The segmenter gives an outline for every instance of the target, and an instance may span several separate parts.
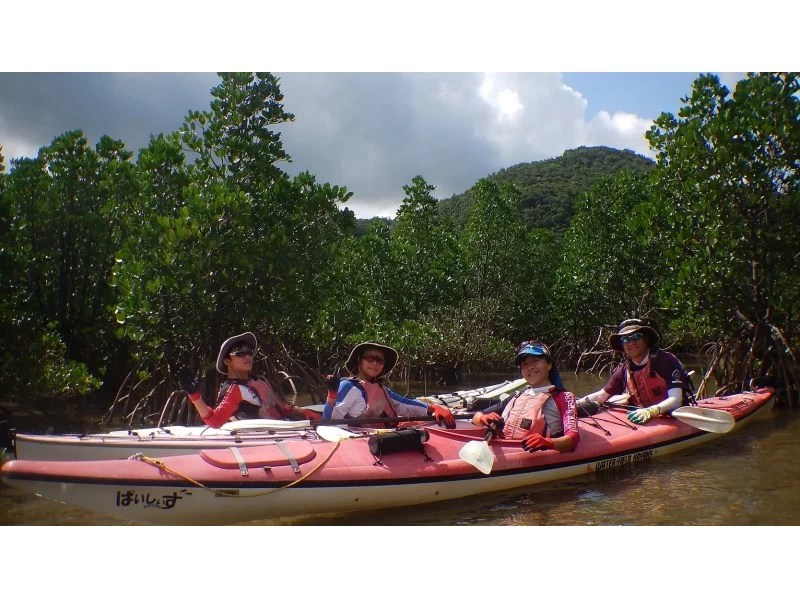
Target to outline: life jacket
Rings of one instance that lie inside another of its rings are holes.
[[[632,371],[630,359],[628,362],[625,373],[626,383],[631,403],[640,407],[648,407],[659,403],[667,398],[667,381],[655,370],[654,363],[657,358],[658,352],[651,352],[648,360],[644,367],[636,371]]]
[[[397,417],[396,412],[392,403],[384,386],[378,383],[369,383],[356,377],[351,377],[346,380],[360,391],[366,404],[366,408],[356,419],[387,417]],[[367,427],[382,427],[381,423],[364,426]]]
[[[247,400],[248,393],[242,389],[243,400],[237,405],[237,410],[231,417],[237,420],[246,419],[255,419],[259,418],[280,420],[284,420],[284,413],[278,405],[281,400],[266,380],[262,378],[253,378],[246,380],[236,380],[230,379],[223,382],[220,386],[218,401],[225,395],[232,384],[240,384],[255,392],[259,405]]]
[[[530,393],[527,389],[511,398],[504,408],[502,415],[505,423],[499,437],[513,440],[522,438],[531,433],[538,433],[545,437],[549,437],[550,433],[543,414],[543,408],[545,404],[551,397],[551,392],[540,392],[534,395]]]

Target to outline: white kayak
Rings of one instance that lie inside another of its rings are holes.
[[[170,426],[124,430],[87,434],[34,434],[16,433],[14,440],[16,459],[48,461],[61,461],[125,459],[137,453],[144,452],[153,457],[160,457],[195,453],[199,451],[219,448],[253,446],[284,439],[309,440],[319,440],[319,435],[312,420],[289,421],[262,419],[252,419],[228,422],[218,429],[207,426]],[[442,404],[455,409],[468,407],[475,399],[503,399],[517,389],[525,386],[524,378],[479,388],[416,398],[423,402]],[[468,421],[458,420],[458,427],[470,426]],[[310,406],[303,409],[321,411],[322,406]]]

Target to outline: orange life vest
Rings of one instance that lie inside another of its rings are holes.
[[[543,406],[551,396],[549,392],[540,392],[534,395],[530,393],[528,389],[509,400],[502,414],[505,424],[499,437],[512,440],[520,439],[529,434],[536,432],[546,437],[550,436],[543,413]]]
[[[655,369],[650,369],[653,362],[653,356],[651,355],[644,367],[631,373],[630,362],[626,365],[626,384],[630,397],[630,401],[634,404],[641,407],[648,407],[659,403],[666,399],[667,395],[667,381],[662,377],[658,373]]]

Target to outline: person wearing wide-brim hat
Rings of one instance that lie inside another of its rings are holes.
[[[613,350],[624,354],[624,358],[603,388],[578,400],[579,412],[595,413],[598,405],[604,403],[611,397],[617,395],[626,395],[628,403],[638,406],[637,410],[628,413],[628,420],[641,425],[659,415],[669,413],[682,405],[689,378],[686,369],[674,354],[659,348],[660,336],[654,324],[647,319],[633,318],[622,321],[617,328],[617,332],[609,335],[609,345]]]
[[[530,452],[541,450],[556,450],[563,452],[574,450],[580,440],[574,394],[564,389],[556,362],[548,346],[539,341],[529,340],[520,343],[516,348],[515,363],[528,385],[525,389],[516,392],[497,404],[474,415],[472,421],[473,425],[496,429],[501,438],[522,441],[523,448]]]
[[[452,413],[447,407],[424,403],[399,394],[385,385],[385,380],[398,362],[398,354],[396,350],[384,344],[369,341],[358,344],[351,351],[345,366],[351,377],[342,379],[337,375],[330,375],[326,377],[327,398],[322,417],[324,421],[352,418],[360,419],[434,416],[439,424],[451,428],[455,428],[455,419]]]
[[[258,349],[257,339],[253,333],[245,332],[225,340],[220,347],[216,362],[216,369],[228,377],[220,386],[216,407],[209,406],[203,399],[198,390],[200,381],[196,379],[192,380],[191,373],[186,367],[181,370],[181,384],[204,423],[217,429],[229,421],[260,418],[301,420],[305,418],[304,412],[298,408],[284,402],[265,377],[252,375],[252,369],[255,355]]]

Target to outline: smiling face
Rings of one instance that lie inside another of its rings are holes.
[[[522,376],[531,387],[538,387],[545,386],[550,384],[549,375],[552,368],[552,363],[542,356],[528,355],[520,364],[520,372]]]
[[[370,381],[374,380],[384,371],[385,363],[385,358],[384,351],[378,348],[372,347],[367,347],[359,358],[358,372],[358,376],[363,379]]]
[[[640,332],[636,332],[631,334],[625,335],[620,338],[625,354],[636,362],[641,361],[647,353],[649,348],[646,336]]]

